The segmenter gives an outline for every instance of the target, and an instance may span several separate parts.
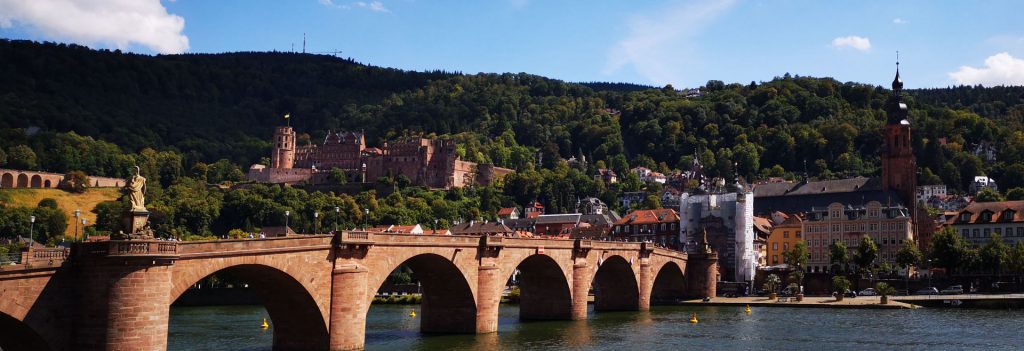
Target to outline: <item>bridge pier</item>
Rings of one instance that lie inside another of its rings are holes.
[[[476,326],[476,333],[480,334],[485,333],[492,333],[497,331],[500,301],[503,282],[499,274],[500,272],[499,267],[490,262],[479,266],[478,271],[477,303]]]
[[[366,324],[366,318],[370,302],[367,294],[368,276],[368,270],[363,267],[353,264],[336,267],[333,272],[331,293],[329,334],[331,351],[354,350],[364,349]]]
[[[127,350],[166,350],[170,301],[168,293],[171,289],[171,271],[169,266],[153,265],[149,261],[141,262],[126,260],[123,265],[116,265],[121,262],[107,262],[102,266],[94,266],[84,275],[82,300],[79,301],[83,314],[75,320],[77,325],[75,341],[79,350],[104,350],[108,351]]]
[[[573,264],[572,291],[572,309],[571,320],[586,320],[587,316],[589,293],[592,278],[586,261],[581,261]]]
[[[649,259],[644,258],[640,260],[639,269],[639,292],[638,311],[646,311],[650,310],[651,298],[654,277]]]
[[[718,267],[717,263],[718,257],[716,253],[707,253],[705,254],[691,254],[687,263],[685,276],[687,277],[687,294],[692,298],[715,297],[717,292],[716,284],[718,275]]]

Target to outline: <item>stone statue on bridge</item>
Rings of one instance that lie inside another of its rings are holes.
[[[123,190],[129,197],[131,208],[127,211],[125,221],[125,227],[130,230],[127,234],[122,232],[114,235],[115,239],[125,240],[126,239],[153,239],[153,233],[148,224],[149,211],[145,207],[146,178],[141,176],[141,167],[135,166],[135,175],[128,181]]]
[[[139,166],[135,166],[136,173],[125,186],[125,191],[129,194],[131,205],[131,211],[135,212],[138,211],[147,211],[145,206],[144,199],[146,188],[146,178],[141,176],[141,170]]]

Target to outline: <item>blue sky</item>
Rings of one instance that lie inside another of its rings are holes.
[[[389,0],[278,0],[109,0],[100,5],[87,0],[0,0],[0,37],[77,43],[98,48],[116,48],[150,54],[157,53],[292,50],[301,50],[303,33],[307,34],[307,52],[334,52],[369,64],[415,70],[440,69],[465,72],[526,72],[569,81],[611,81],[696,88],[711,79],[744,83],[767,80],[785,73],[833,77],[839,80],[885,85],[891,81],[896,50],[900,50],[902,76],[908,88],[941,87],[958,84],[1024,85],[1024,28],[1019,19],[1024,1],[823,1],[801,0],[757,1],[726,0],[704,1],[557,1],[519,0],[466,1]]]

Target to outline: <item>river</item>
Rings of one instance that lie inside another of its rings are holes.
[[[754,308],[750,316],[737,307],[653,307],[651,312],[625,312],[591,313],[588,321],[518,322],[518,306],[501,306],[498,333],[479,335],[420,335],[418,319],[408,316],[411,306],[374,305],[367,316],[366,350],[577,350],[740,350],[763,349],[790,350],[866,350],[888,349],[931,350],[967,349],[1002,350],[1020,350],[1024,340],[1020,327],[1024,322],[1024,310],[978,310],[956,309],[877,310],[798,308]],[[272,332],[258,328],[267,312],[260,306],[225,306],[221,307],[176,307],[171,310],[168,350],[271,350]],[[693,325],[689,321],[692,312],[698,313],[700,323]]]

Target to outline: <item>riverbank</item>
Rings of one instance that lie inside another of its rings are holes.
[[[790,300],[786,298],[771,300],[766,297],[738,297],[734,298],[720,297],[711,298],[708,302],[699,299],[682,301],[679,305],[686,306],[741,306],[764,307],[822,308],[842,308],[865,309],[907,309],[918,308],[915,305],[894,300],[890,297],[888,304],[880,304],[880,297],[863,296],[865,297],[848,298],[838,301],[831,297],[806,297],[798,303],[795,299]]]

